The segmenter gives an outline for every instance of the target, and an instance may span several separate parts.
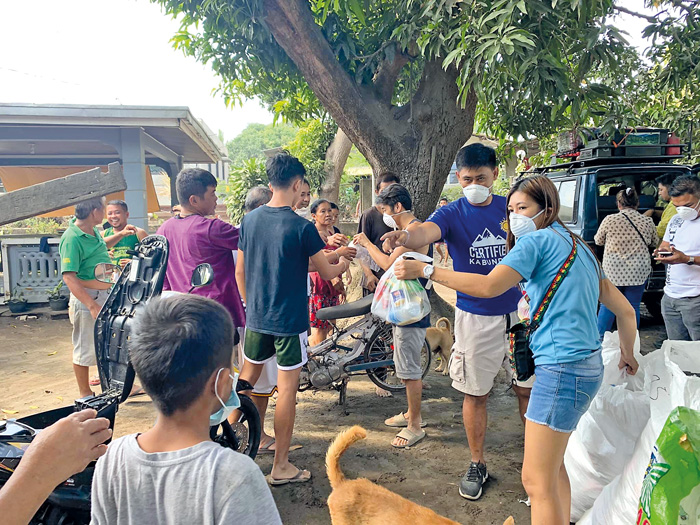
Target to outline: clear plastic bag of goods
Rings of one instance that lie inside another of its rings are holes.
[[[644,392],[650,402],[650,418],[636,442],[633,453],[620,475],[604,488],[591,509],[578,521],[578,525],[626,525],[637,522],[640,499],[642,495],[643,483],[654,447],[671,412],[677,407],[686,407],[700,412],[700,342],[665,341],[661,349],[646,356],[644,364]],[[689,509],[698,498],[698,492],[687,495],[690,499],[685,504]],[[675,521],[671,523],[693,523],[693,521]],[[572,492],[576,489],[572,482]]]
[[[355,259],[364,264],[368,267],[373,271],[378,271],[382,269],[372,258],[369,252],[365,247],[356,244],[352,240],[348,245],[348,247],[355,248],[357,252],[355,258]]]
[[[418,322],[431,312],[430,302],[426,290],[417,279],[407,280],[399,280],[394,272],[395,263],[404,258],[411,258],[426,262],[432,262],[432,258],[415,252],[407,252],[400,256],[381,278],[377,285],[372,303],[371,312],[378,317],[392,324],[402,326]]]

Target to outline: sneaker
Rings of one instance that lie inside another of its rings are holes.
[[[459,487],[459,494],[464,498],[471,500],[476,500],[481,497],[483,484],[488,480],[488,472],[485,464],[472,462],[467,472],[460,482]]]

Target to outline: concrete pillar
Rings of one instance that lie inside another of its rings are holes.
[[[370,178],[360,178],[360,185],[361,213],[368,209],[374,205],[374,188],[373,181],[374,177]]]
[[[181,161],[177,163],[169,163],[169,168],[168,172],[170,180],[171,206],[179,205],[179,200],[177,196],[176,185],[177,176],[181,170],[182,163]]]
[[[518,174],[516,170],[519,162],[517,156],[512,156],[505,161],[505,166],[506,176],[510,184],[516,179]]]
[[[127,184],[127,189],[125,193],[125,201],[129,208],[130,217],[129,222],[133,225],[147,230],[148,226],[147,197],[147,174],[145,160],[145,154],[141,138],[141,130],[137,128],[122,128],[121,133],[121,156],[124,176]]]

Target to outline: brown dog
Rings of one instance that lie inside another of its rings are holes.
[[[448,367],[449,360],[454,342],[453,337],[451,324],[448,318],[443,317],[437,320],[435,327],[429,327],[426,332],[426,339],[431,350],[435,354],[439,355],[441,362],[434,370],[442,373],[442,375],[448,375],[449,372]]]
[[[353,443],[366,437],[366,430],[358,426],[353,427],[339,434],[329,448],[326,457],[327,474],[333,491],[327,500],[333,525],[415,525],[421,523],[435,525],[460,525],[456,522],[441,516],[429,509],[412,502],[364,478],[347,480],[339,466],[339,458]],[[512,517],[503,525],[513,525]]]

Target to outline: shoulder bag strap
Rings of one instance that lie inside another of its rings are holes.
[[[532,318],[529,329],[530,334],[538,328],[545,313],[551,303],[556,292],[564,278],[568,273],[577,256],[577,247],[578,241],[573,235],[571,237],[573,245],[571,252],[558,271],[547,291],[544,296],[542,302]]]
[[[630,218],[624,214],[625,213],[620,212],[623,217],[630,223],[639,236],[643,243],[645,247],[645,248],[649,249],[648,244],[639,230]]]

